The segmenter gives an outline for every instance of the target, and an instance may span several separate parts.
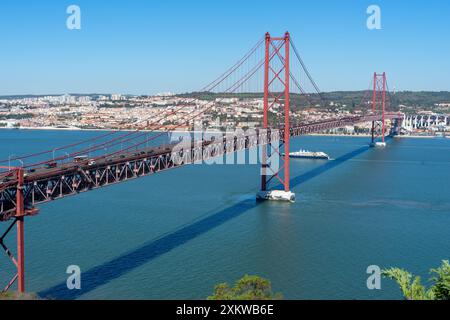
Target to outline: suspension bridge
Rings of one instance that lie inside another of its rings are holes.
[[[204,104],[199,104],[190,112],[183,112],[184,105],[168,109],[156,118],[142,120],[132,124],[136,129],[130,132],[111,131],[85,140],[36,153],[11,157],[0,162],[0,221],[9,223],[0,239],[0,244],[15,267],[16,272],[3,290],[8,291],[17,281],[18,292],[25,292],[25,239],[24,222],[26,217],[37,215],[39,211],[37,207],[41,204],[176,168],[252,148],[262,148],[260,192],[267,193],[273,192],[272,182],[277,180],[283,187],[283,191],[291,200],[293,196],[290,189],[289,142],[291,138],[355,124],[372,122],[372,144],[378,138],[376,133],[381,131],[379,143],[383,144],[386,133],[386,121],[391,121],[393,128],[391,133],[395,134],[400,129],[404,115],[390,111],[386,74],[374,74],[371,87],[362,98],[361,105],[365,109],[363,114],[331,117],[317,121],[292,121],[290,117],[291,111],[300,108],[300,100],[291,97],[297,95],[308,101],[311,94],[299,80],[304,78],[311,86],[312,92],[322,98],[322,93],[306,67],[288,32],[283,37],[272,37],[268,32],[246,55],[218,78],[200,90],[199,94],[211,93],[221,97]],[[244,134],[231,137],[223,134],[222,138],[203,141],[180,142],[148,146],[150,142],[162,136],[165,132],[149,134],[145,129],[151,128],[155,132],[162,127],[166,119],[175,117],[178,124],[175,128],[201,121],[202,117],[225,97],[248,92],[261,93],[263,101],[263,122],[261,127]],[[17,246],[14,254],[5,244],[5,238],[16,227]],[[274,155],[279,156],[283,164],[275,171],[269,164],[269,158]],[[12,167],[10,162],[21,162],[21,167]],[[55,152],[64,152],[64,156],[55,157]],[[195,97],[189,103],[196,104],[199,98]]]

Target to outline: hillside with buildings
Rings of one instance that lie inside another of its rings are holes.
[[[224,130],[228,128],[256,128],[261,126],[262,120],[263,98],[261,93],[219,94],[207,92],[195,92],[176,95],[168,93],[151,96],[139,96],[115,94],[88,94],[6,96],[0,97],[0,128],[73,129],[131,130],[135,129],[156,130],[192,130],[195,125],[201,125],[205,128]],[[291,122],[307,122],[367,112],[371,107],[371,95],[369,91],[345,91],[306,95],[291,94]],[[388,94],[388,110],[393,111],[400,111],[410,115],[450,114],[450,92],[397,92]],[[282,116],[275,104],[270,113],[270,121],[273,126],[277,124]],[[346,128],[346,132],[367,133],[369,126],[362,125],[357,128]],[[190,115],[201,110],[206,111],[199,120],[185,122]],[[163,113],[171,116],[162,118]]]

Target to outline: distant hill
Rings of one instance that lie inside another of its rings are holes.
[[[25,95],[0,95],[0,99],[18,99],[33,98],[37,98],[49,96],[63,96],[63,94],[41,94],[37,95],[33,94],[29,94]],[[96,97],[101,96],[108,96],[112,94],[95,94],[97,93],[89,94],[69,93],[68,94],[68,95],[77,97],[82,96]]]
[[[295,104],[305,106],[314,106],[326,108],[337,104],[342,106],[345,105],[347,109],[353,109],[359,106],[362,101],[370,101],[372,94],[367,91],[347,91],[325,92],[321,94],[321,98],[318,94],[301,95],[295,94],[291,94],[291,98]],[[420,107],[424,109],[434,109],[436,104],[443,103],[450,103],[450,91],[442,91],[438,92],[426,91],[401,91],[394,93],[388,93],[387,99],[391,101],[392,110],[397,110],[400,105],[405,105],[415,109]],[[210,100],[222,97],[255,98],[263,98],[262,93],[219,94],[204,92],[194,92],[177,95],[180,97],[195,97],[201,99]]]
[[[368,101],[371,99],[371,92],[365,91],[345,91],[325,92],[320,95],[316,94],[311,94],[305,95],[291,94],[293,105],[308,106],[314,106],[323,108],[339,106],[345,106],[345,108],[351,110],[357,108],[363,100]],[[436,104],[443,103],[450,103],[450,91],[400,91],[395,93],[389,93],[388,98],[391,102],[392,110],[397,110],[400,105],[408,106],[412,111],[415,109],[436,110]],[[263,98],[262,93],[219,94],[207,92],[194,92],[178,94],[177,97],[196,98],[206,100],[213,100],[217,98],[224,97],[253,98]],[[47,96],[53,96],[50,94],[44,95],[10,95],[0,96],[0,99],[12,99],[31,98]],[[107,96],[110,94],[86,94],[72,93],[71,96],[89,96],[93,98],[103,95]]]

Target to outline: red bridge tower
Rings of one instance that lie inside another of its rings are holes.
[[[290,124],[289,119],[290,107],[290,35],[287,31],[283,37],[273,37],[268,33],[266,33],[265,40],[264,92],[264,118],[263,129],[269,130],[269,109],[277,107],[280,112],[284,113],[284,123],[278,128],[271,128],[271,137],[268,144],[262,146],[261,192],[258,193],[258,198],[266,200],[282,200],[293,201],[296,195],[290,191],[290,163],[289,159],[290,147]],[[268,185],[273,179],[277,179],[282,185],[284,190],[269,190]],[[281,161],[277,166],[273,166],[273,161],[268,160],[274,156],[279,157]],[[284,152],[281,150],[284,144]],[[278,135],[273,132],[277,131]]]

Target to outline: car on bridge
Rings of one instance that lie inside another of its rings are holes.
[[[58,166],[57,162],[50,162],[46,164],[45,165],[45,169],[49,169],[56,168]]]
[[[88,156],[84,155],[80,156],[73,157],[75,158],[73,159],[75,163],[80,163],[84,162],[88,160]]]
[[[5,176],[2,178],[2,182],[8,182],[14,179],[15,177],[15,171],[10,171],[8,172],[7,172]]]

